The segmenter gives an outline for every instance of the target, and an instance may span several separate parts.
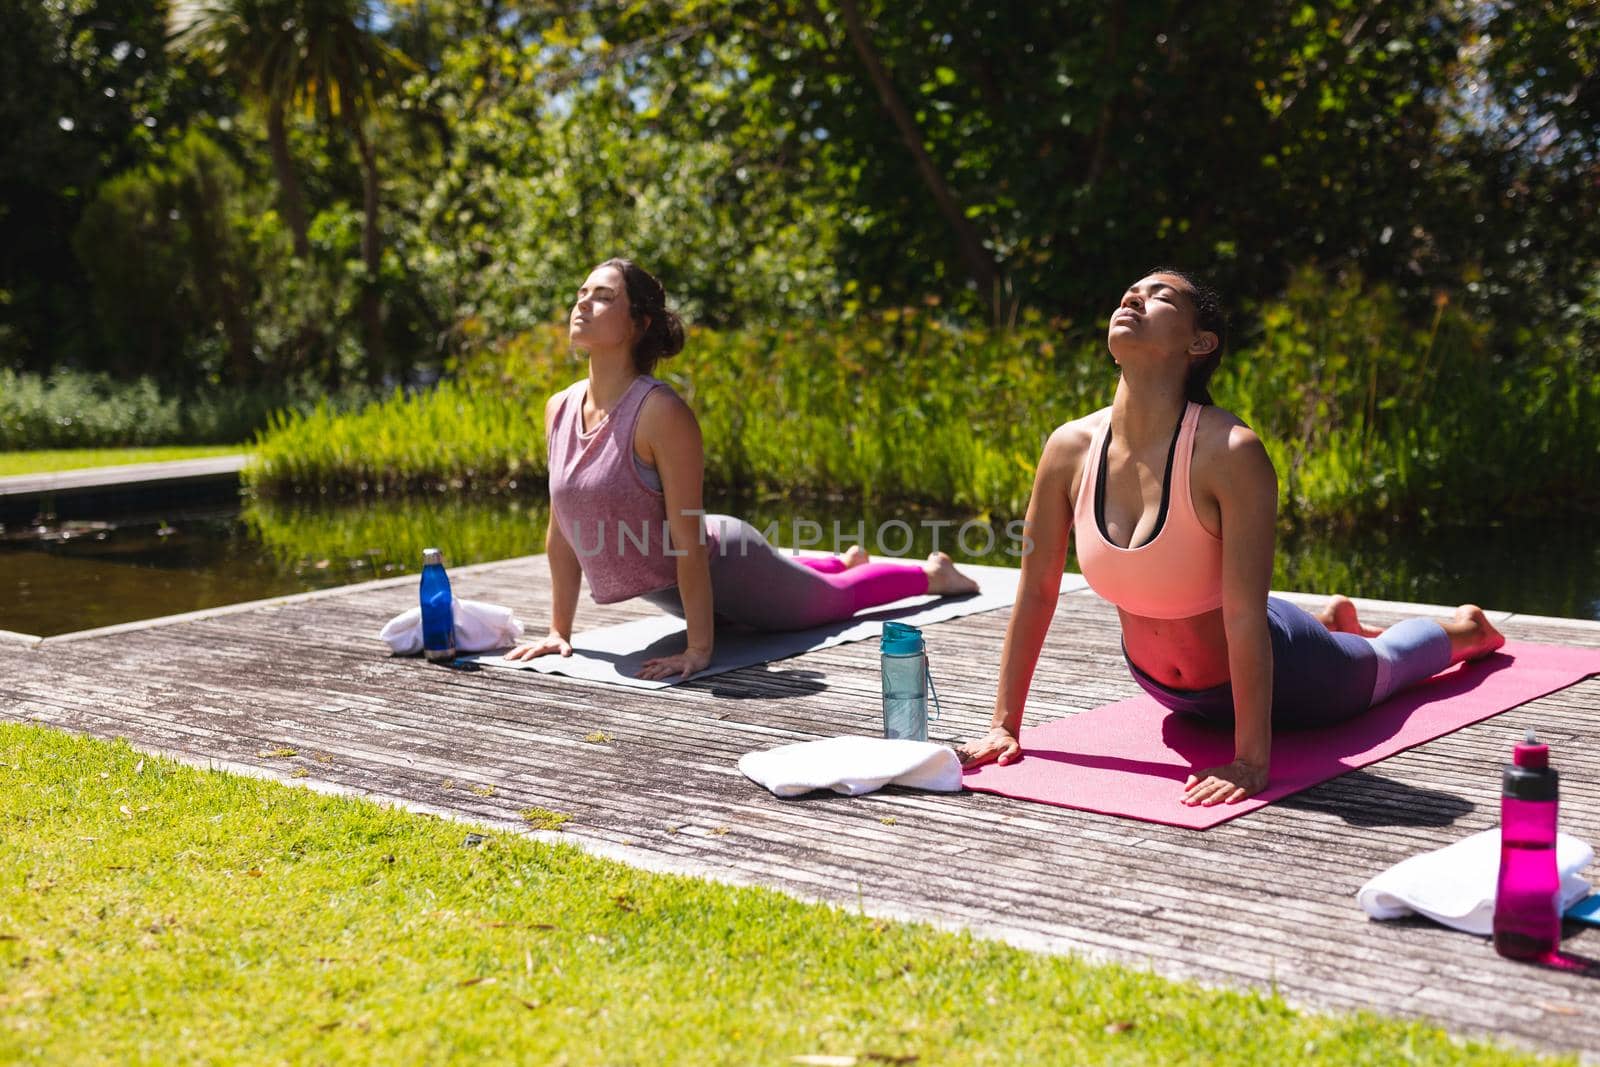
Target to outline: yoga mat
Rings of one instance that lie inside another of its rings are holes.
[[[1233,733],[1166,710],[1145,694],[1021,732],[1023,757],[1009,766],[988,765],[965,772],[963,785],[971,790],[1194,829],[1206,829],[1258,809],[1278,799],[1477,722],[1600,673],[1600,650],[1511,642],[1482,660],[1461,664],[1339,726],[1274,734],[1269,788],[1238,804],[1191,808],[1180,803],[1183,782],[1192,771],[1232,761]],[[1506,736],[1507,756],[1515,738]]]
[[[961,569],[980,583],[978,594],[954,598],[919,596],[868,609],[848,619],[824,627],[788,632],[757,632],[718,626],[711,665],[686,681],[854,641],[881,636],[883,622],[891,619],[920,626],[1013,605],[1020,570],[1002,567],[962,565]],[[641,689],[660,689],[679,682],[643,680],[633,676],[647,660],[683,651],[684,621],[666,614],[576,633],[572,642],[575,653],[570,657],[546,656],[529,661],[509,661],[497,653],[462,656],[458,661],[474,662],[491,667],[565,675]],[[1074,573],[1063,575],[1063,592],[1083,587],[1083,579]],[[937,683],[937,659],[933,667]]]

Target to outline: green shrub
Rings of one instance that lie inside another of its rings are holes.
[[[313,385],[290,382],[249,389],[216,389],[187,397],[162,392],[150,378],[121,383],[104,374],[63,370],[46,377],[0,369],[0,451],[149,446],[167,444],[233,443],[247,440],[278,411],[312,411],[320,402],[331,411],[344,411],[370,401],[375,393],[361,386],[347,386],[333,400],[317,399]]]
[[[148,378],[125,384],[115,383],[107,375],[61,371],[47,378],[0,369],[0,448],[11,450],[81,447],[151,445],[179,441],[183,433],[178,401],[163,397]]]

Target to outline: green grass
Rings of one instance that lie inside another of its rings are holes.
[[[0,452],[0,477],[62,471],[85,468],[192,459],[234,454],[248,451],[250,445],[201,445],[153,447]]]
[[[1100,966],[797,901],[771,891],[654,875],[517,835],[487,831],[475,846],[459,824],[140,755],[125,744],[88,740],[32,725],[0,724],[0,819],[7,847],[0,873],[0,1063],[784,1063],[799,1055],[855,1055],[864,1063],[1039,1063],[1042,1049],[1058,1062],[1490,1064],[1542,1061],[1482,1044],[1459,1044],[1431,1027],[1370,1017],[1299,1014],[1272,996],[1208,990],[1116,966]],[[302,753],[289,761],[314,769],[319,753]]]

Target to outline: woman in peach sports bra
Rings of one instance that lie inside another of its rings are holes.
[[[1108,325],[1108,346],[1122,373],[1111,406],[1059,427],[1045,443],[1026,517],[1035,549],[1023,558],[1019,587],[1004,645],[992,725],[987,734],[958,748],[964,764],[1011,763],[1023,752],[1017,739],[1029,687],[1056,604],[1071,530],[1083,575],[1095,592],[1118,606],[1125,659],[1135,680],[1165,707],[1232,727],[1235,759],[1223,766],[1195,768],[1183,786],[1182,801],[1195,806],[1237,802],[1267,787],[1273,730],[1325,725],[1347,719],[1456,662],[1485,655],[1504,642],[1476,605],[1462,605],[1449,620],[1411,619],[1384,630],[1362,625],[1350,600],[1338,595],[1316,616],[1269,595],[1278,497],[1275,473],[1259,438],[1233,414],[1212,405],[1207,385],[1222,357],[1227,325],[1216,293],[1183,272],[1161,268],[1128,287]]]

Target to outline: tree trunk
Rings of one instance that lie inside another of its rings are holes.
[[[839,0],[839,8],[844,20],[847,34],[879,97],[881,104],[913,158],[917,170],[953,233],[963,261],[998,321],[1001,305],[999,270],[955,195],[927,152],[919,130],[874,49],[855,0]]]
[[[364,219],[362,241],[362,253],[365,270],[359,309],[368,361],[367,376],[370,383],[377,384],[388,367],[380,301],[381,237],[379,229],[379,187],[375,149],[364,128],[361,114],[347,103],[344,112],[357,145],[362,170]]]
[[[291,231],[296,257],[303,261],[309,260],[308,221],[301,191],[288,148],[284,107],[281,100],[274,99],[269,103],[268,116],[269,145],[280,194],[280,202],[286,222]]]

